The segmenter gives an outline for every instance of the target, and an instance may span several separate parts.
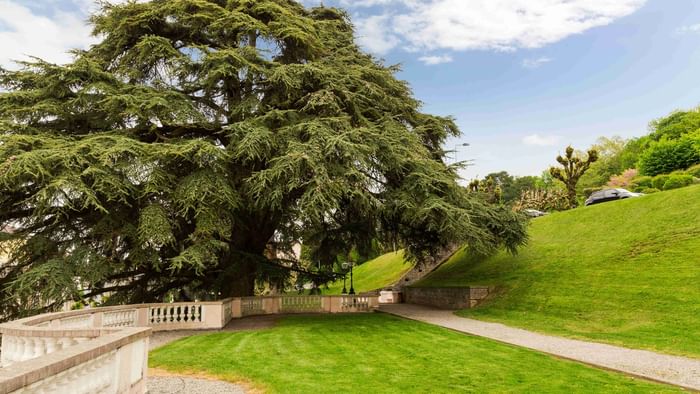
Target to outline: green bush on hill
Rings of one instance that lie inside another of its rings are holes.
[[[688,174],[696,178],[700,178],[700,164],[688,168],[685,172]]]
[[[653,177],[649,176],[639,176],[634,179],[634,184],[638,186],[636,187],[648,188],[653,187],[652,183]]]
[[[639,191],[640,192],[646,194],[650,194],[659,192],[662,191],[656,188],[644,188]]]
[[[690,175],[675,174],[669,176],[668,180],[664,183],[663,190],[670,190],[679,188],[691,185],[693,182],[693,177]]]
[[[666,174],[676,170],[681,170],[696,164],[700,163],[700,152],[697,146],[698,142],[696,138],[689,136],[676,140],[663,140],[652,143],[648,149],[640,156],[638,167],[642,174],[654,176],[660,174]]]
[[[658,175],[652,178],[652,187],[661,190],[663,190],[664,186],[666,182],[670,177],[670,175]]]

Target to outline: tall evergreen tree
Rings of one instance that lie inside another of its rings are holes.
[[[155,0],[105,6],[91,18],[99,43],[76,53],[73,63],[53,65],[39,59],[22,63],[18,71],[0,69],[0,144],[0,229],[11,223],[15,231],[2,233],[2,240],[21,239],[8,264],[0,269],[0,281],[5,315],[47,309],[67,299],[89,299],[108,293],[110,303],[154,301],[173,291],[217,297],[253,294],[255,281],[276,280],[301,266],[277,257],[299,240],[314,240],[312,255],[322,267],[330,267],[339,251],[389,237],[399,240],[416,261],[449,243],[468,243],[476,252],[487,253],[502,245],[513,251],[525,238],[525,228],[518,216],[502,208],[482,203],[457,184],[455,169],[444,165],[443,141],[459,132],[452,119],[424,114],[406,83],[395,79],[396,67],[388,67],[357,48],[348,16],[339,9],[321,7],[306,9],[294,0]]]

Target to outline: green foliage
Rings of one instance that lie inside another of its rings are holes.
[[[525,209],[534,209],[546,212],[553,211],[559,211],[569,209],[570,206],[568,196],[565,191],[557,189],[530,189],[522,192],[518,202],[517,200],[513,206],[514,211],[521,211]]]
[[[663,186],[663,190],[670,190],[679,188],[691,185],[693,182],[693,177],[690,175],[674,174],[669,176]]]
[[[270,393],[315,393],[319,392],[366,393],[542,392],[547,393],[567,392],[586,393],[613,392],[646,393],[663,393],[680,391],[673,388],[561,359],[518,347],[459,333],[424,323],[408,320],[382,313],[284,317],[274,327],[263,330],[229,331],[188,337],[150,352],[149,366],[181,373],[202,373],[222,380],[252,384],[255,391]],[[387,360],[394,360],[389,373],[386,369]]]
[[[649,176],[638,176],[633,179],[633,182],[636,186],[641,187],[648,188],[652,187],[652,183],[653,177]]]
[[[670,175],[658,175],[652,178],[652,187],[663,191],[663,187],[666,182],[670,177]]]
[[[652,143],[648,149],[644,151],[639,160],[639,168],[642,174],[651,176],[669,173],[676,170],[681,170],[696,164],[700,163],[700,135],[693,137],[686,136],[676,140],[662,140]]]
[[[579,180],[590,167],[593,163],[597,161],[599,156],[595,149],[591,149],[587,152],[587,156],[585,160],[577,156],[573,148],[569,145],[565,151],[565,156],[558,155],[556,160],[563,168],[554,167],[550,167],[549,172],[552,177],[564,183],[568,196],[569,207],[572,208],[577,205],[577,197],[576,188]]]
[[[467,253],[458,254],[420,283],[426,286],[451,286],[492,285],[499,289],[498,296],[482,306],[459,313],[467,316],[558,335],[618,344],[631,348],[641,348],[700,357],[700,327],[698,319],[700,265],[698,259],[700,250],[700,185],[550,214],[530,223],[530,242],[516,257],[504,254],[483,258]],[[590,302],[592,293],[599,302]]]
[[[588,188],[599,187],[605,185],[613,175],[621,174],[625,170],[634,167],[634,163],[628,166],[623,165],[622,153],[627,147],[628,141],[619,136],[609,137],[601,137],[590,147],[598,152],[598,160],[591,164],[590,168],[581,177],[577,186],[581,190]]]
[[[634,180],[638,175],[638,171],[635,169],[627,169],[621,174],[612,176],[607,184],[607,186],[615,188],[632,188],[634,185]]]
[[[646,194],[650,194],[662,191],[656,188],[644,188],[639,191],[640,192]]]
[[[649,136],[653,141],[670,140],[677,140],[688,134],[700,130],[700,107],[695,109],[687,111],[676,111],[665,117],[655,120],[650,123],[650,128],[652,132]]]
[[[685,170],[685,174],[686,173],[696,178],[700,178],[700,164],[696,165],[695,165]]]
[[[293,272],[317,275],[317,280],[329,279],[338,255],[347,255],[354,249],[364,256],[374,240],[395,240],[406,247],[406,256],[416,261],[453,242],[465,242],[487,255],[503,245],[513,252],[525,240],[525,225],[520,216],[472,196],[457,183],[456,168],[444,165],[443,141],[460,133],[452,119],[424,114],[406,83],[395,78],[398,67],[388,67],[357,48],[348,16],[340,9],[321,7],[308,9],[293,0],[157,0],[107,5],[91,19],[98,42],[86,51],[77,51],[73,62],[60,66],[37,59],[21,63],[19,71],[0,70],[0,229],[10,222],[20,225],[8,238],[22,242],[0,274],[1,313],[23,309],[33,312],[54,308],[65,300],[95,299],[102,294],[110,294],[109,303],[157,301],[174,292],[182,298],[250,295],[258,282],[290,280]],[[311,274],[301,262],[286,258],[296,243],[307,243],[312,261],[322,268]]]
[[[529,189],[534,189],[540,180],[540,178],[535,176],[524,176],[520,177],[511,175],[504,171],[488,174],[484,179],[480,181],[482,183],[492,178],[495,183],[501,190],[501,201],[505,204],[511,204],[518,200],[522,192]]]

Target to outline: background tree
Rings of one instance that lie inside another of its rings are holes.
[[[628,141],[617,135],[612,137],[599,137],[590,149],[598,151],[598,160],[591,165],[589,169],[581,176],[577,187],[579,192],[585,188],[589,188],[598,187],[606,184],[612,176],[620,174],[626,169],[635,167],[636,158],[630,167],[623,162],[623,153],[627,147]]]
[[[52,308],[67,300],[90,300],[109,293],[108,303],[157,301],[174,292],[184,298],[252,295],[257,283],[277,282],[295,271],[323,278],[339,254],[366,247],[374,239],[396,238],[417,261],[450,243],[467,243],[475,253],[489,253],[501,245],[513,251],[525,238],[525,227],[519,215],[482,201],[457,184],[456,170],[445,165],[444,139],[460,134],[452,119],[422,113],[407,84],[394,78],[398,67],[387,67],[357,48],[348,16],[339,9],[320,7],[307,9],[294,0],[155,0],[104,6],[91,20],[100,42],[85,51],[76,51],[73,63],[58,66],[38,59],[21,63],[18,71],[0,70],[0,154],[0,228],[13,222],[16,232],[0,234],[0,240],[21,240],[0,272],[1,306],[6,311],[36,312]],[[323,269],[311,272],[292,259],[282,258],[299,241],[311,247],[310,255]]]
[[[523,191],[535,188],[539,178],[535,176],[514,176],[505,171],[503,171],[487,174],[484,180],[493,179],[497,186],[499,186],[502,192],[501,200],[505,204],[511,204],[519,199],[521,194]]]
[[[587,153],[587,157],[585,160],[575,154],[574,149],[569,145],[565,151],[565,156],[558,155],[556,160],[563,168],[554,167],[550,167],[549,172],[554,178],[564,183],[566,188],[570,207],[572,208],[577,206],[577,196],[576,187],[579,180],[582,176],[598,158],[598,152],[594,149],[590,149]]]

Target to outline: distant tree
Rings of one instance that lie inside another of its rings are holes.
[[[534,189],[539,178],[534,176],[525,176],[521,177],[510,175],[506,170],[485,175],[484,181],[492,179],[501,191],[501,201],[505,204],[510,204],[518,200],[523,190]]]
[[[659,141],[664,139],[669,140],[677,140],[688,134],[693,133],[700,130],[700,107],[686,111],[675,111],[667,116],[654,120],[648,125],[651,132],[649,136],[652,141]]]
[[[585,188],[599,187],[606,184],[612,176],[622,173],[625,169],[634,167],[634,163],[630,166],[623,166],[622,153],[625,149],[628,141],[616,135],[612,137],[601,137],[589,148],[596,150],[599,156],[597,161],[591,165],[589,169],[580,179],[577,187],[579,191]]]
[[[517,201],[514,203],[513,208],[516,211],[520,211],[524,209],[534,209],[545,212],[552,211],[561,211],[569,208],[569,202],[567,194],[564,190],[551,188],[553,189],[533,189],[523,190]]]
[[[554,178],[564,183],[568,196],[569,206],[572,208],[577,205],[577,194],[576,187],[579,180],[582,176],[598,158],[598,152],[594,149],[590,149],[587,153],[587,157],[584,159],[576,155],[573,147],[568,146],[565,151],[565,156],[558,155],[556,160],[563,167],[550,167],[549,172]]]

